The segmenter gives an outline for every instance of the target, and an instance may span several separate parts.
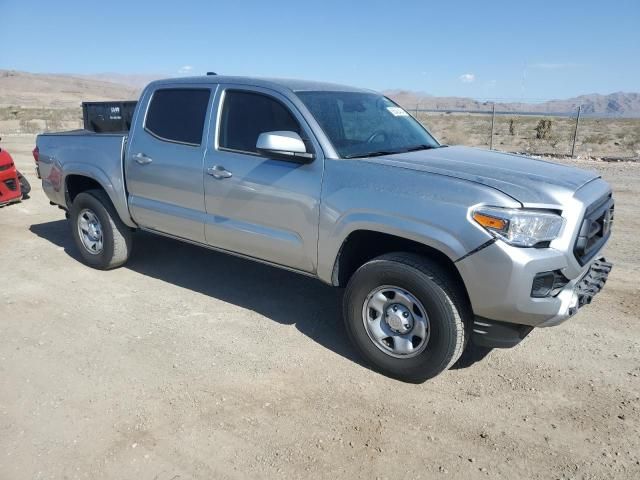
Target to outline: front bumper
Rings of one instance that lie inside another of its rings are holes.
[[[561,310],[556,316],[537,326],[542,327],[555,325],[575,315],[581,307],[590,303],[595,295],[603,289],[613,265],[601,257],[592,263],[587,273],[570,287],[565,287],[561,293],[566,292],[567,301],[563,301]],[[510,348],[521,342],[532,330],[533,326],[524,325],[510,322],[497,321],[475,316],[473,325],[472,340],[475,345],[493,348]]]
[[[13,166],[9,169],[7,169],[0,172],[0,205],[5,205],[11,203],[20,201],[22,196],[17,172]]]
[[[576,268],[576,262],[571,260],[572,253],[567,253],[551,248],[533,249],[512,247],[501,241],[496,242],[460,261],[456,264],[467,289],[475,316],[496,321],[534,327],[544,327],[556,325],[573,316],[581,306],[590,302],[594,295],[600,291],[612,266],[602,258],[598,256],[582,267]],[[537,273],[560,270],[569,281],[557,295],[543,298],[535,298],[531,296],[532,282]]]

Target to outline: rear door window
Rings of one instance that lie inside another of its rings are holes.
[[[302,129],[287,107],[274,98],[258,93],[234,90],[226,90],[221,115],[221,121],[219,139],[219,147],[227,149],[251,153],[256,153],[256,144],[260,133],[276,131],[290,131],[300,134]]]
[[[154,136],[162,140],[196,146],[201,145],[204,126],[210,95],[210,89],[184,88],[173,88],[169,89],[159,89],[154,92],[148,110],[145,123],[145,129]]]

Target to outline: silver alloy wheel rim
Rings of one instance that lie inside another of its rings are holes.
[[[367,295],[363,305],[362,316],[365,329],[372,342],[383,352],[393,357],[400,358],[410,358],[418,355],[423,352],[428,343],[430,332],[429,320],[425,309],[419,300],[412,294],[406,290],[395,286],[382,286],[376,288]]]
[[[78,216],[77,223],[78,233],[81,241],[85,249],[90,253],[96,255],[100,254],[103,249],[103,233],[101,224],[96,214],[91,209],[82,209]]]

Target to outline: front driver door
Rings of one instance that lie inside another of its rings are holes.
[[[205,201],[207,214],[205,228],[206,241],[212,246],[299,270],[310,272],[316,272],[319,205],[323,166],[323,155],[302,115],[286,97],[266,89],[229,85],[219,91],[215,102],[219,110],[214,145],[205,155]],[[312,163],[304,164],[261,156],[255,150],[258,134],[269,131],[295,131],[306,141],[308,151],[312,150],[316,157]]]

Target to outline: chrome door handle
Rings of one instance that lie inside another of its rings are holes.
[[[133,156],[133,158],[138,164],[142,165],[146,165],[152,162],[152,158],[151,158],[147,156],[143,153],[137,153],[137,154]]]
[[[219,179],[223,179],[232,177],[232,173],[224,168],[223,166],[216,165],[207,169],[207,173],[215,178]]]

